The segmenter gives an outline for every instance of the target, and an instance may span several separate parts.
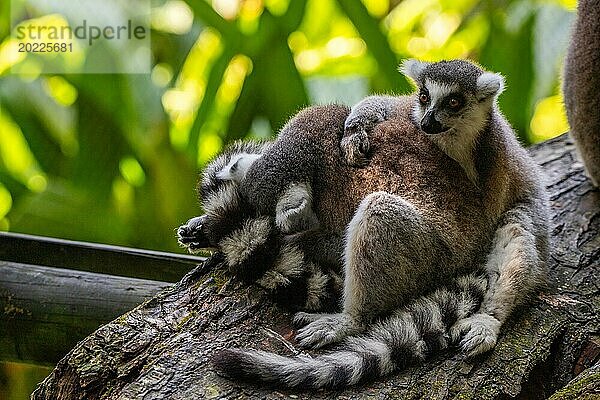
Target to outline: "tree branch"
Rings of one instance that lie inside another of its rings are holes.
[[[600,192],[593,189],[574,157],[574,147],[567,134],[530,149],[533,155],[547,173],[554,214],[552,231],[553,249],[550,265],[553,288],[539,297],[533,306],[511,320],[504,328],[497,346],[492,352],[473,360],[465,360],[451,352],[439,355],[422,366],[406,370],[386,379],[340,392],[294,393],[300,398],[364,398],[375,395],[379,397],[444,399],[458,396],[462,398],[495,399],[510,396],[533,399],[546,398],[575,378],[569,386],[578,384],[574,374],[582,353],[591,339],[591,333],[600,330],[600,245]],[[109,324],[102,327],[80,343],[64,358],[31,397],[35,399],[200,398],[210,397],[280,399],[284,391],[236,383],[216,376],[208,361],[215,350],[230,346],[272,350],[281,354],[292,354],[288,344],[294,345],[289,314],[271,303],[265,294],[256,287],[242,287],[231,284],[221,272],[204,273],[201,267],[187,274],[179,283]],[[598,376],[596,372],[586,370],[579,377]],[[578,393],[595,390],[596,384],[583,387]],[[556,398],[570,398],[558,393]]]

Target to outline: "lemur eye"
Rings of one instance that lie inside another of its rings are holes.
[[[429,97],[427,93],[421,92],[419,96],[419,101],[422,103],[420,104],[425,104],[429,102]]]
[[[453,109],[456,109],[460,107],[461,105],[461,101],[457,98],[453,97],[448,100],[448,106]]]

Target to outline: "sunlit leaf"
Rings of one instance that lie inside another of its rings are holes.
[[[559,94],[542,99],[536,103],[533,116],[531,120],[531,141],[536,142],[546,140],[566,132],[569,130],[563,98]]]
[[[366,43],[369,50],[378,62],[378,73],[373,77],[374,87],[375,90],[387,89],[402,92],[409,90],[410,86],[404,77],[397,72],[398,59],[391,49],[386,37],[381,30],[377,21],[370,16],[366,7],[360,1],[346,0],[337,0],[340,6],[348,16]]]
[[[3,219],[10,210],[12,207],[12,197],[9,191],[0,183],[0,220]]]

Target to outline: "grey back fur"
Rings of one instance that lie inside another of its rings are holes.
[[[373,157],[367,166],[359,169],[348,166],[344,161],[339,145],[344,129],[344,121],[349,111],[346,107],[332,105],[312,107],[297,114],[283,129],[277,139],[250,168],[242,187],[251,203],[258,206],[260,214],[274,215],[277,200],[285,189],[298,182],[308,182],[312,188],[313,207],[322,230],[338,234],[343,234],[363,198],[376,191],[384,191],[401,196],[412,203],[430,218],[436,220],[438,232],[443,238],[447,252],[439,253],[440,258],[429,259],[427,254],[417,255],[423,258],[417,264],[424,266],[424,275],[431,278],[414,285],[419,291],[443,281],[445,277],[455,276],[457,272],[471,269],[478,254],[484,254],[494,228],[490,226],[484,212],[483,193],[468,180],[457,163],[446,155],[420,131],[414,125],[408,116],[415,97],[410,96],[403,99],[399,114],[405,116],[384,122],[371,133]]]
[[[575,141],[578,150],[583,160],[587,173],[595,186],[600,186],[600,5],[597,0],[579,0],[577,15],[570,46],[565,61],[563,88],[567,115],[570,126],[570,132]]]

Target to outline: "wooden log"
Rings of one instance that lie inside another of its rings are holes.
[[[442,399],[455,397],[469,399],[497,399],[509,397],[528,399],[547,398],[554,393],[561,398],[560,389],[568,390],[572,379],[580,396],[587,396],[595,385],[577,385],[576,370],[587,379],[598,379],[597,370],[576,368],[594,333],[600,331],[600,194],[583,175],[582,165],[576,162],[571,140],[565,135],[530,149],[547,174],[554,215],[552,228],[553,252],[550,262],[552,288],[504,326],[498,344],[493,351],[474,360],[467,360],[450,351],[439,355],[421,366],[405,370],[379,381],[337,392],[321,391],[315,393],[291,392],[229,381],[215,374],[208,360],[215,350],[230,346],[267,349],[283,354],[292,354],[294,350],[293,332],[290,326],[290,314],[273,305],[262,291],[255,287],[241,287],[229,282],[221,271],[207,273],[200,268],[189,273],[176,285],[163,291],[150,301],[99,329],[80,343],[63,359],[32,395],[33,399],[163,399],[238,398],[279,399],[288,396],[295,398],[361,398]],[[593,355],[589,365],[597,363]]]
[[[177,282],[191,269],[204,260],[203,257],[118,246],[53,238],[9,232],[0,232],[0,260],[21,263],[57,267],[113,275],[171,282]]]
[[[79,341],[99,327],[138,305],[172,284],[163,282],[121,277],[79,271],[0,261],[0,360],[5,361],[14,361],[41,364],[54,364],[59,360]]]

